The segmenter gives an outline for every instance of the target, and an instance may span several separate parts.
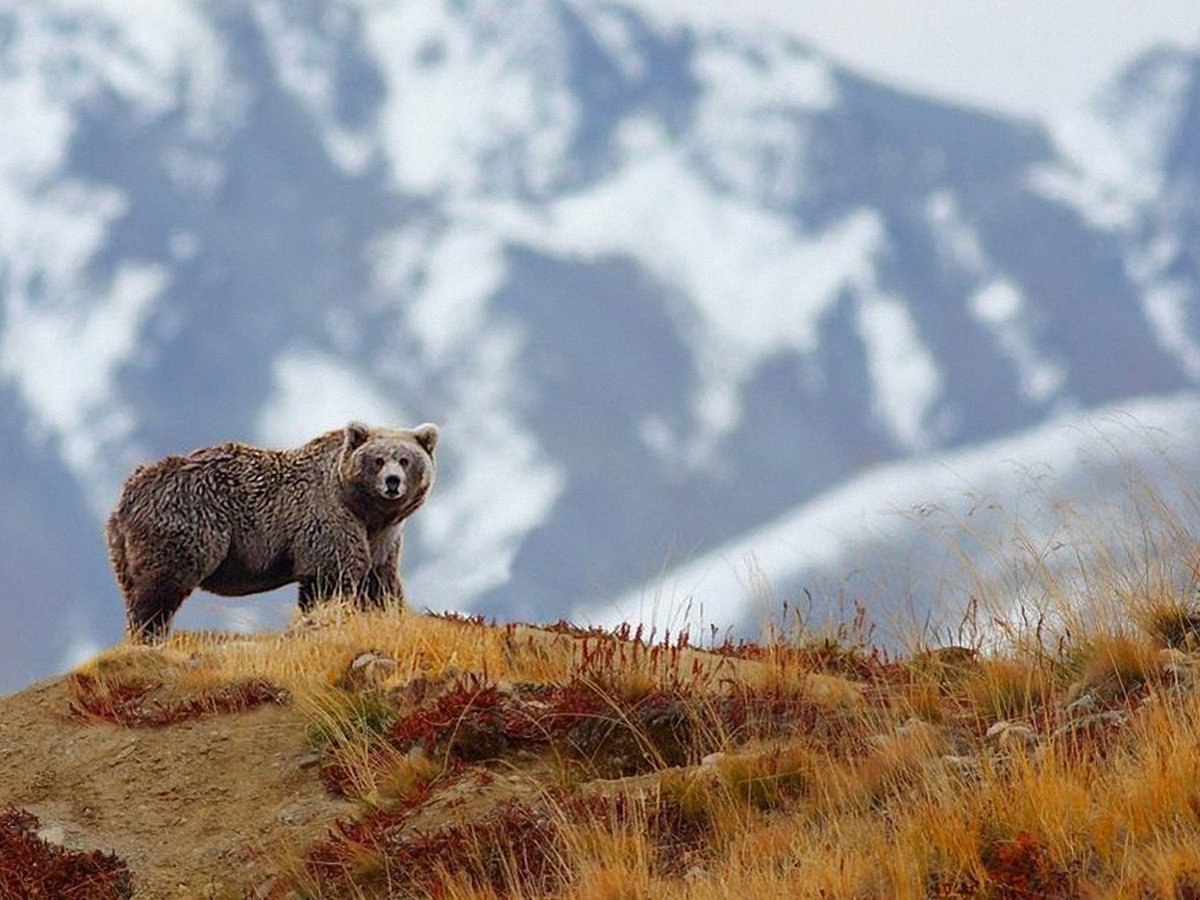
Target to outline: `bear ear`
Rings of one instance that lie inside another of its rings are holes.
[[[426,423],[419,426],[413,430],[413,435],[415,439],[426,451],[432,457],[439,437],[439,430],[437,426],[431,423]]]
[[[344,448],[347,452],[352,451],[363,444],[368,440],[370,433],[370,428],[366,425],[360,422],[351,422],[346,427],[344,431]]]

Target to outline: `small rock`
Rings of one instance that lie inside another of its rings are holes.
[[[900,737],[907,737],[935,740],[940,734],[939,729],[935,726],[916,717],[911,717],[895,729],[895,734]]]
[[[37,832],[37,836],[42,840],[48,843],[60,846],[64,846],[66,842],[66,832],[62,825],[49,824],[51,825],[43,825]]]
[[[303,825],[309,823],[329,809],[328,801],[310,798],[299,800],[281,808],[277,814],[277,820],[286,825]]]
[[[969,757],[974,755],[977,749],[975,741],[970,734],[962,729],[953,727],[944,727],[942,731],[946,744],[946,751],[948,755]]]
[[[1159,651],[1158,658],[1161,671],[1174,689],[1185,690],[1195,687],[1200,680],[1200,661],[1191,655],[1174,648],[1167,648]]]
[[[1019,723],[1007,721],[1000,721],[987,728],[986,737],[1002,752],[1008,753],[1019,752],[1023,753],[1035,750],[1038,740],[1036,732],[1029,726]]]
[[[931,648],[917,653],[908,661],[908,666],[916,671],[944,679],[949,676],[959,675],[978,668],[978,653],[975,649],[962,646],[951,645],[942,647]]]
[[[297,760],[298,767],[303,770],[311,768],[318,765],[322,759],[322,754],[318,752],[314,751],[305,754]]]
[[[715,767],[727,754],[723,752],[712,752],[701,759],[701,767]]]
[[[1187,653],[1175,648],[1164,648],[1158,651],[1157,657],[1159,664],[1165,668],[1172,665],[1179,665],[1188,666],[1193,663],[1193,658]]]
[[[356,656],[350,664],[343,678],[343,686],[355,690],[377,686],[396,673],[398,666],[395,659],[369,650]]]
[[[1128,716],[1125,712],[1113,710],[1082,716],[1069,721],[1054,731],[1051,736],[1051,740],[1059,740],[1063,738],[1077,738],[1092,734],[1119,729],[1128,723]]]
[[[948,754],[941,757],[941,761],[948,770],[962,778],[975,779],[982,777],[982,770],[979,760],[973,756]]]
[[[361,654],[353,660],[350,667],[352,671],[361,671],[367,669],[376,669],[386,671],[390,674],[396,670],[397,666],[396,660],[371,652]]]
[[[128,743],[117,752],[112,758],[109,763],[110,767],[114,767],[124,762],[137,748],[137,744],[135,739],[131,739]]]
[[[1064,715],[1069,719],[1076,719],[1095,714],[1101,707],[1101,703],[1096,694],[1089,692],[1080,694],[1077,698],[1068,703],[1063,709]]]
[[[943,730],[937,726],[912,716],[905,722],[897,727],[890,733],[873,735],[867,738],[869,743],[879,749],[898,742],[908,742],[919,743],[930,748],[947,748],[947,739]]]
[[[1080,698],[1087,686],[1083,681],[1076,681],[1071,684],[1068,689],[1064,698],[1063,705],[1068,706]]]

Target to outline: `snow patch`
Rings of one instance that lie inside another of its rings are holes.
[[[807,156],[816,115],[833,107],[837,101],[837,89],[828,64],[793,38],[763,33],[751,46],[724,34],[703,39],[698,46],[692,69],[702,87],[690,140],[693,153],[705,161],[718,181],[743,196],[779,206],[802,199],[809,190],[806,174],[810,169]]]
[[[72,672],[86,662],[95,658],[105,649],[104,645],[89,635],[78,630],[72,637],[62,656],[59,671]]]
[[[340,44],[351,39],[354,22],[352,14],[346,6],[331,3],[319,5],[313,22],[312,7],[298,5],[291,2],[269,2],[262,0],[250,6],[260,25],[280,83],[302,103],[320,126],[321,137],[331,158],[346,172],[352,175],[362,173],[377,148],[373,137],[346,126],[337,115],[337,87],[335,80],[339,59]]]
[[[974,316],[992,335],[1001,351],[1014,366],[1022,395],[1039,405],[1048,402],[1060,392],[1066,380],[1066,374],[1062,367],[1047,360],[1038,351],[1026,321],[1024,298],[1018,288],[1005,278],[997,278],[986,283],[970,297],[969,307]]]
[[[1021,293],[1007,280],[998,280],[990,283],[980,290],[971,298],[970,307],[979,320],[994,326],[1004,325],[1019,317],[1023,307],[1023,299]]]
[[[10,293],[6,310],[7,325],[0,341],[0,371],[17,382],[36,411],[37,421],[64,436],[66,461],[74,468],[87,468],[92,461],[91,452],[95,450],[84,426],[111,399],[113,372],[133,349],[147,310],[166,284],[167,276],[162,267],[125,265],[120,268],[107,295],[69,308],[38,307],[17,291]]]
[[[1061,389],[1067,377],[1062,368],[1048,360],[1039,352],[1028,324],[1025,299],[1019,289],[1008,279],[994,273],[984,251],[977,231],[967,220],[955,196],[950,191],[936,191],[926,201],[925,214],[943,263],[951,265],[977,285],[968,299],[968,307],[973,316],[991,335],[996,344],[1015,369],[1020,392],[1028,399],[1039,404],[1049,402]]]
[[[77,102],[111,90],[134,104],[148,119],[177,108],[184,110],[190,137],[206,140],[216,137],[244,115],[246,96],[229,77],[224,47],[203,13],[185,3],[158,4],[133,16],[124,0],[51,0],[21,11],[18,32],[30,55],[22,59],[24,74],[38,73],[58,102]],[[36,57],[37,69],[26,65]]]
[[[943,260],[953,264],[965,274],[972,277],[980,277],[987,268],[986,258],[977,231],[967,222],[954,194],[949,191],[937,191],[928,197],[925,210],[938,251]]]
[[[1160,346],[1174,358],[1189,378],[1200,381],[1200,343],[1195,336],[1197,299],[1194,288],[1176,273],[1183,250],[1178,234],[1189,226],[1175,221],[1168,198],[1162,215],[1151,217],[1149,228],[1140,243],[1126,249],[1126,270],[1137,287],[1142,309]]]
[[[706,638],[710,623],[751,625],[778,612],[767,607],[787,598],[772,596],[778,586],[794,590],[820,576],[841,580],[867,559],[877,566],[882,552],[912,545],[916,519],[944,518],[946,534],[926,548],[921,557],[905,557],[909,569],[901,573],[926,600],[948,584],[957,585],[956,602],[965,602],[964,583],[1018,569],[1029,548],[1045,547],[1047,555],[1061,543],[1071,555],[1078,549],[1069,533],[1060,541],[1061,514],[1073,515],[1087,537],[1096,534],[1098,521],[1110,521],[1118,531],[1131,513],[1123,494],[1130,487],[1123,480],[1132,469],[1166,503],[1179,492],[1177,460],[1190,449],[1200,422],[1200,397],[1189,394],[1148,400],[1058,419],[1018,435],[922,461],[905,461],[876,468],[820,496],[775,520],[620,596],[583,602],[571,611],[571,621],[611,628],[625,621]],[[963,573],[963,560],[946,550],[945,538],[961,538],[969,531],[979,555],[966,562],[975,571]],[[1141,540],[1136,521],[1126,538]],[[1014,605],[1031,598],[1016,594],[1010,598]],[[1108,518],[1092,515],[1105,508]],[[1186,487],[1180,502],[1190,502]],[[890,598],[895,585],[884,585]],[[1036,587],[1036,576],[1025,587]]]
[[[454,228],[441,235],[425,250],[421,272],[421,289],[414,292],[407,313],[407,321],[412,331],[423,344],[428,361],[436,366],[447,364],[456,352],[464,350],[471,340],[483,330],[489,299],[500,287],[507,273],[502,244],[497,236],[487,231],[467,226]]]
[[[25,210],[24,229],[14,229],[0,239],[8,285],[4,308],[5,328],[0,334],[0,375],[16,384],[43,433],[60,439],[62,459],[77,477],[94,510],[106,509],[123,464],[107,452],[133,430],[132,416],[116,397],[115,376],[123,362],[131,356],[152,304],[168,285],[167,270],[157,265],[120,264],[110,283],[98,289],[90,286],[83,270],[104,235],[108,219],[120,205],[112,192],[92,192],[92,200],[103,198],[100,203],[88,203],[88,192],[70,187],[36,206],[0,190],[0,218],[13,208]]]
[[[931,443],[925,424],[944,390],[935,359],[922,341],[916,324],[902,301],[873,287],[869,283],[860,288],[856,310],[857,326],[867,352],[867,368],[873,387],[875,412],[886,424],[900,445],[910,451],[926,450]]]
[[[730,37],[727,32],[703,39],[694,64],[694,72],[703,86],[714,113],[720,110],[741,114],[781,109],[828,110],[837,103],[837,90],[827,64],[810,49],[792,37],[760,31],[750,42]]]
[[[1200,344],[1193,336],[1194,317],[1197,301],[1194,291],[1184,281],[1164,278],[1146,286],[1141,293],[1141,299],[1144,310],[1158,341],[1178,362],[1189,378],[1200,381]]]
[[[0,374],[16,384],[44,435],[58,438],[65,462],[77,476],[93,509],[104,510],[114,491],[130,448],[115,450],[133,429],[132,415],[116,396],[115,377],[120,366],[132,353],[152,303],[166,288],[169,276],[163,267],[131,262],[118,265],[107,283],[99,283],[87,267],[104,245],[110,225],[125,212],[127,201],[118,191],[65,178],[61,170],[73,136],[76,111],[106,93],[116,93],[147,119],[183,107],[187,138],[197,143],[213,138],[239,113],[239,93],[229,85],[222,48],[203,16],[183,5],[167,5],[130,17],[126,3],[62,0],[21,6],[13,12],[13,28],[0,63],[0,119],[21,124],[9,130],[0,148],[0,278],[3,284],[3,333],[0,337]]]
[[[544,0],[516,0],[507,4],[475,3],[466,15],[448,0],[374,8],[366,21],[366,39],[388,88],[380,115],[381,144],[389,155],[397,188],[404,192],[465,195],[542,193],[550,189],[566,166],[579,112],[569,88],[569,64],[554,5]]]
[[[412,574],[410,593],[424,604],[442,608],[464,608],[477,596],[509,579],[512,561],[530,531],[544,522],[564,487],[565,478],[519,421],[521,385],[516,380],[524,339],[518,331],[489,319],[489,302],[508,275],[501,235],[511,228],[471,223],[480,217],[466,213],[450,228],[412,227],[383,239],[370,254],[376,285],[382,295],[398,298],[406,333],[416,335],[420,366],[431,383],[444,385],[447,393],[436,400],[444,410],[445,439],[439,446],[439,481],[436,498],[423,509],[416,535],[429,561]]]
[[[1060,155],[1056,161],[1031,167],[1028,177],[1029,187],[1041,196],[1077,210],[1087,221],[1100,230],[1111,230],[1127,227],[1134,222],[1140,209],[1160,188],[1160,180],[1154,171],[1143,167],[1134,160],[1110,125],[1089,112],[1061,116],[1050,123],[1052,136]]]
[[[413,575],[413,593],[424,603],[442,608],[460,608],[485,591],[510,579],[512,561],[530,531],[543,523],[565,486],[565,474],[546,457],[544,451],[513,416],[515,387],[512,377],[524,343],[513,330],[493,326],[474,341],[472,356],[456,387],[445,429],[442,471],[436,499],[423,510],[420,536],[431,560]]]
[[[1194,84],[1196,60],[1193,51],[1164,47],[1149,53],[1124,74],[1118,83],[1098,97],[1094,104],[1098,114],[1113,125],[1127,160],[1143,169],[1162,169],[1187,106],[1185,97]]]
[[[1095,99],[1089,108],[1058,117],[1048,122],[1054,140],[1065,161],[1034,169],[1030,183],[1045,196],[1075,207],[1100,229],[1131,226],[1144,205],[1161,192],[1165,157],[1187,107],[1184,97],[1193,84],[1195,60],[1189,52],[1165,47],[1146,56],[1118,81]]]
[[[716,440],[736,424],[740,416],[740,388],[759,363],[785,348],[807,353],[816,349],[818,324],[844,289],[860,280],[883,240],[884,226],[874,211],[858,210],[820,233],[799,233],[789,219],[728,195],[716,195],[675,152],[666,150],[628,164],[608,180],[553,203],[545,216],[504,223],[509,235],[550,252],[591,260],[616,255],[633,258],[662,283],[675,289],[676,313],[682,333],[692,336],[703,385],[695,403],[702,427],[693,456],[698,465]],[[498,222],[497,212],[476,208],[476,215]]]
[[[295,350],[279,356],[274,363],[274,389],[271,397],[261,410],[256,427],[257,438],[269,446],[290,447],[304,443],[317,434],[345,426],[349,421],[357,420],[381,427],[415,424],[398,405],[387,396],[381,387],[337,358],[314,350]]]
[[[626,79],[633,81],[640,79],[645,74],[647,66],[645,57],[636,45],[635,36],[630,23],[631,12],[625,8],[606,6],[595,6],[584,3],[574,6],[573,11],[585,21],[593,37],[605,51]]]

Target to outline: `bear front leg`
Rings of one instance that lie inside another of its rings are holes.
[[[401,608],[404,604],[404,594],[399,572],[400,559],[402,554],[403,536],[398,525],[372,537],[372,564],[364,585],[359,605],[365,609]]]
[[[404,604],[404,594],[402,585],[397,572],[393,570],[386,570],[380,567],[372,569],[365,583],[363,592],[360,596],[360,607],[366,609],[402,608]]]
[[[339,599],[352,602],[357,606],[362,606],[361,598],[364,594],[368,573],[365,567],[343,568],[319,570],[312,578],[302,580],[299,587],[298,604],[301,612],[310,612],[317,604]]]
[[[309,602],[310,606],[314,603],[337,599],[361,605],[361,598],[369,573],[369,557],[366,551],[366,541],[362,540],[362,553],[343,553],[328,556],[317,568],[313,577],[307,580],[309,585],[306,590],[305,581],[301,582],[301,603]]]
[[[398,567],[398,549],[390,554],[387,561],[373,567],[367,577],[361,597],[360,605],[364,608],[382,609],[390,607],[401,608],[404,604],[404,594]]]
[[[296,578],[299,583],[298,605],[302,612],[309,612],[319,603],[339,598],[357,603],[370,569],[371,559],[365,530],[361,524],[348,515],[341,517],[316,519],[302,532],[293,548]]]
[[[335,577],[325,578],[319,575],[299,581],[297,603],[299,612],[303,615],[311,613],[317,606],[337,597],[353,597],[357,598],[361,591],[359,586],[341,582]]]

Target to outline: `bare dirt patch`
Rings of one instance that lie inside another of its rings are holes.
[[[133,874],[135,898],[240,897],[288,866],[288,848],[302,847],[323,834],[336,817],[352,813],[352,803],[328,795],[319,780],[304,738],[306,721],[294,708],[271,706],[234,714],[209,716],[159,728],[130,729],[101,722],[81,722],[70,716],[70,697],[64,678],[43,682],[0,701],[0,808],[18,807],[39,817],[42,834],[72,849],[112,851],[127,862]]]

